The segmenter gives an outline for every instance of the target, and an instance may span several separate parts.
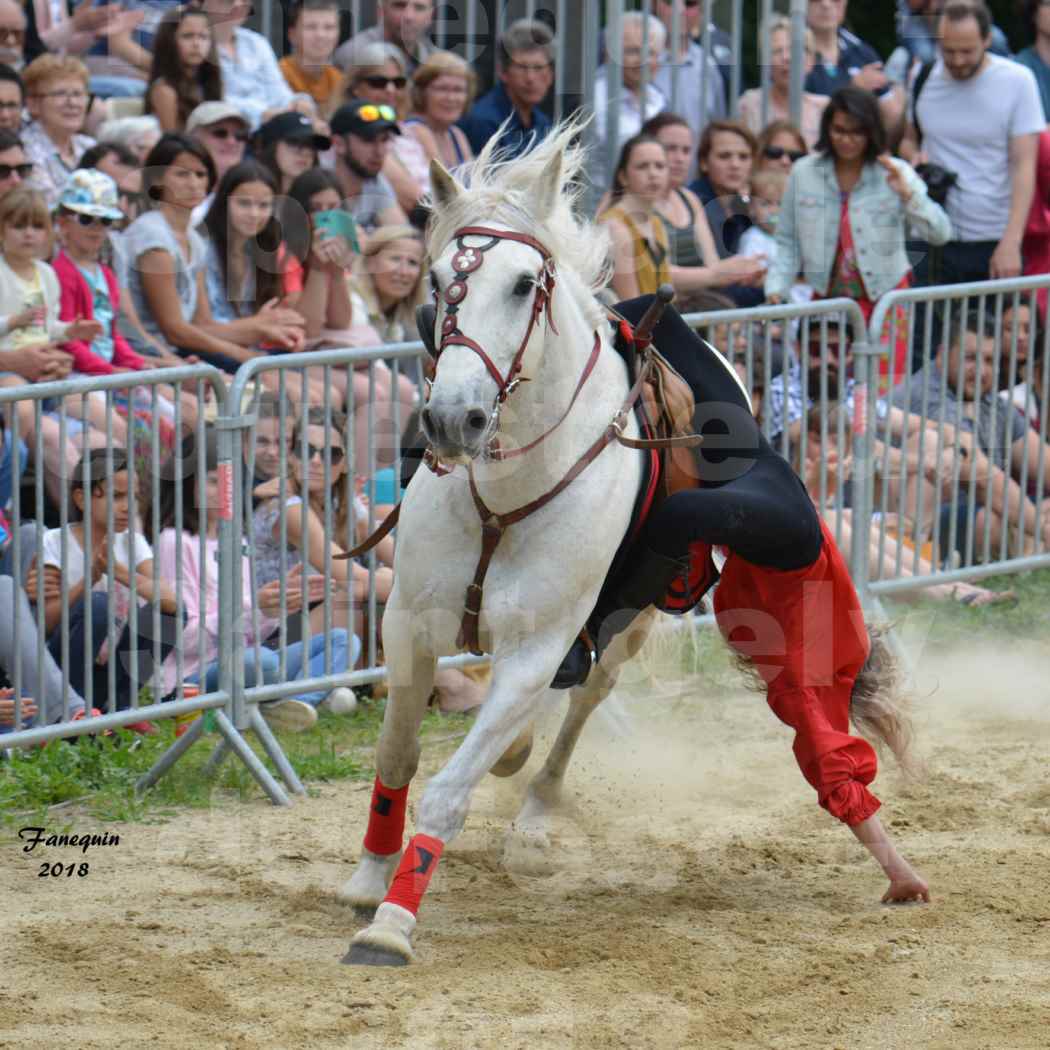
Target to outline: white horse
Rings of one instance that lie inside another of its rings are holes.
[[[465,598],[483,547],[482,522],[467,474],[470,468],[482,504],[496,515],[510,513],[553,491],[610,426],[626,399],[630,385],[624,362],[611,345],[611,328],[593,291],[606,282],[608,246],[602,229],[573,215],[575,181],[585,157],[572,140],[579,128],[567,124],[524,158],[500,165],[484,150],[461,184],[438,164],[433,165],[434,214],[429,232],[432,284],[439,304],[437,341],[444,343],[423,420],[432,449],[452,473],[420,468],[405,494],[400,516],[394,588],[381,625],[391,687],[377,753],[377,778],[366,844],[383,838],[383,850],[366,848],[339,897],[375,915],[371,924],[354,937],[345,962],[396,965],[409,962],[417,906],[442,849],[464,826],[473,790],[488,771],[508,776],[525,764],[539,702],[590,612],[626,530],[641,481],[642,455],[612,440],[551,500],[506,529],[493,554],[481,594]],[[479,642],[492,656],[492,687],[469,733],[448,764],[427,784],[417,811],[417,834],[402,858],[405,793],[419,762],[418,730],[432,689],[436,659],[456,652],[465,603],[480,605]],[[584,687],[572,690],[568,714],[546,764],[531,783],[516,826],[542,839],[545,814],[556,801],[566,765],[588,715],[613,687],[619,663],[639,647],[651,623],[651,611],[608,648]],[[512,459],[491,455],[494,438],[502,451],[524,450]],[[633,414],[622,423],[624,436],[638,436]],[[462,229],[484,225],[486,234],[462,234]]]

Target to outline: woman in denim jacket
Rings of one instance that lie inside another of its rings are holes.
[[[911,285],[911,263],[905,249],[907,228],[932,245],[941,245],[951,238],[951,224],[944,210],[928,197],[924,183],[906,161],[888,157],[877,101],[868,91],[846,86],[833,94],[822,118],[817,152],[798,161],[792,169],[779,214],[776,236],[776,254],[765,283],[767,302],[783,301],[800,272],[819,297],[847,297],[856,301],[868,321],[876,303],[887,292]],[[882,339],[886,343],[893,331],[893,371],[888,386],[900,380],[910,341],[905,310],[888,313]]]

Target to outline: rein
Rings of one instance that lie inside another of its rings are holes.
[[[553,258],[544,245],[530,235],[470,225],[456,231],[457,253],[451,258],[455,278],[445,291],[446,316],[441,326],[441,341],[432,354],[436,362],[447,345],[461,345],[477,353],[499,387],[491,418],[498,421],[499,409],[520,382],[522,359],[536,324],[545,313],[548,327],[557,334],[551,313],[556,274]],[[627,331],[641,362],[624,402],[600,435],[550,490],[515,510],[497,514],[486,505],[476,485],[473,463],[468,466],[469,488],[482,528],[482,549],[473,580],[467,587],[457,646],[480,656],[479,627],[484,581],[492,559],[506,529],[535,513],[561,494],[614,440],[628,448],[645,450],[696,447],[703,440],[698,434],[658,439],[631,439],[623,433],[653,367],[648,351],[652,332],[673,295],[671,287],[662,286],[653,302],[633,332]],[[482,266],[485,254],[504,239],[532,246],[543,258],[528,326],[505,378],[482,347],[458,329],[458,308],[467,295],[469,276]],[[490,449],[491,458],[500,460],[522,455],[536,447],[565,421],[595,367],[601,350],[601,335],[596,330],[592,350],[565,411],[551,428],[523,447],[512,450]],[[375,547],[397,524],[401,505],[400,501],[374,533],[350,551],[335,557],[346,559],[358,557]],[[424,457],[425,465],[439,476],[450,473],[428,447]],[[469,236],[486,236],[489,242],[477,247],[466,246],[463,239]]]

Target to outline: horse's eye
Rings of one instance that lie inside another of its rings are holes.
[[[521,276],[518,280],[514,288],[513,295],[520,297],[526,296],[531,292],[534,287],[534,281],[532,277],[528,276]]]

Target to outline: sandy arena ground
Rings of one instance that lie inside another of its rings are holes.
[[[421,913],[417,965],[396,971],[359,970],[338,964],[358,923],[334,898],[361,841],[368,795],[364,785],[339,783],[285,811],[260,802],[189,812],[164,825],[106,826],[122,835],[119,848],[92,850],[89,879],[37,879],[41,849],[28,858],[7,841],[0,846],[0,881],[5,917],[0,943],[0,1048],[306,1050],[393,1048],[786,1048],[1016,1050],[1050,1047],[1050,660],[1046,646],[1030,644],[924,663],[918,724],[930,774],[910,787],[886,763],[876,787],[898,842],[932,884],[931,906],[880,907],[885,880],[845,829],[819,810],[790,753],[790,736],[754,694],[667,695],[625,703],[629,735],[609,716],[585,735],[557,831],[556,868],[548,875],[511,874],[502,864],[503,837],[525,782],[486,779],[464,832],[446,854]]]

